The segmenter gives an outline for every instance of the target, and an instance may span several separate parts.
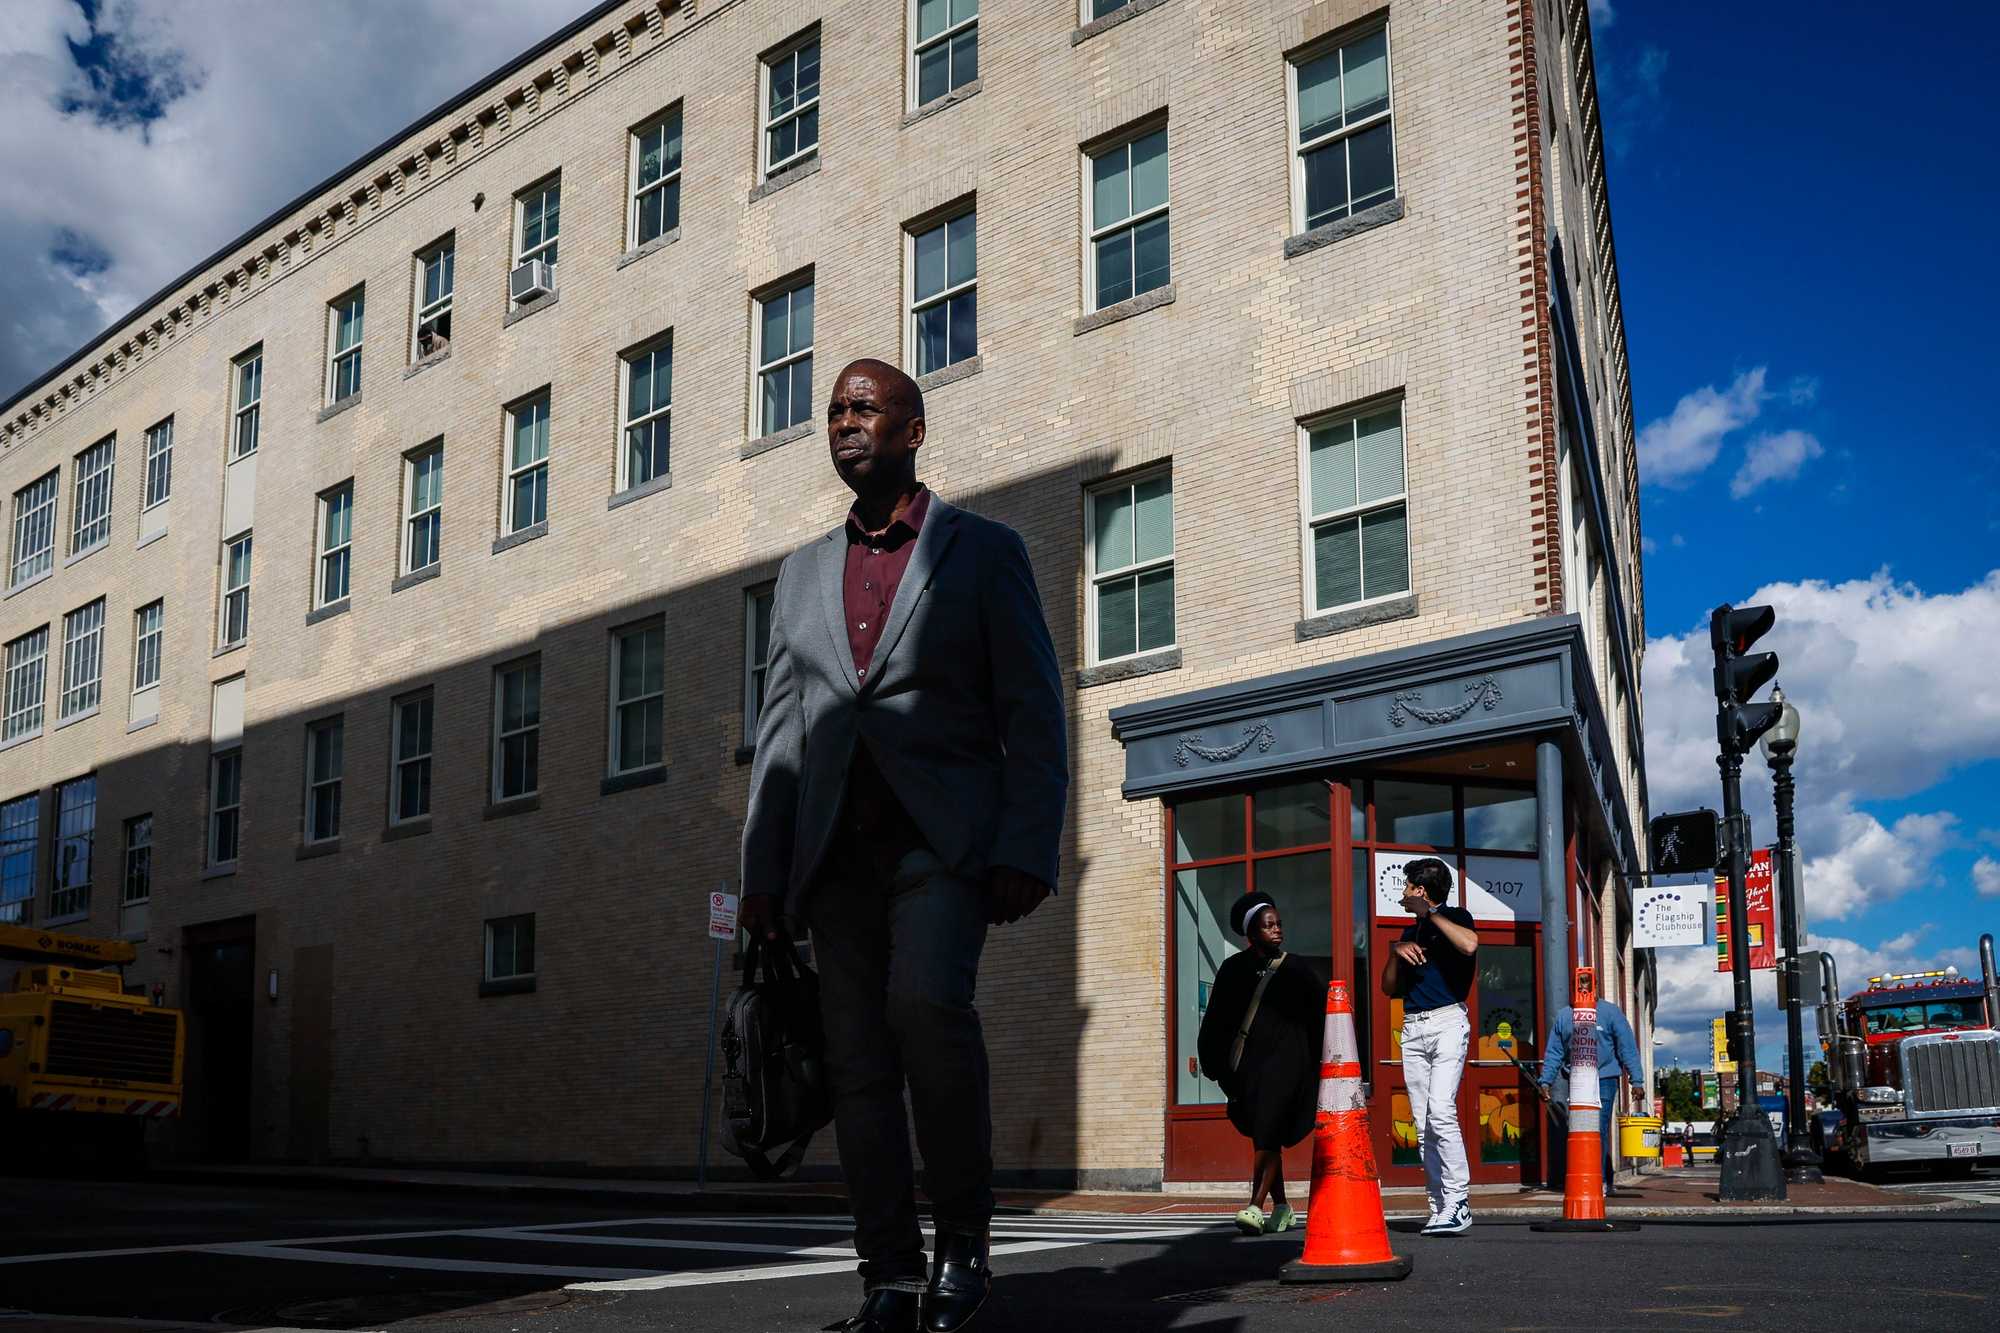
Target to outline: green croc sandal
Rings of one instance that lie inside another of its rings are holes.
[[[1281,1206],[1269,1215],[1264,1224],[1263,1230],[1265,1234],[1281,1233],[1294,1228],[1297,1224],[1295,1211],[1290,1206]]]
[[[1265,1229],[1265,1215],[1261,1209],[1253,1205],[1238,1211],[1234,1218],[1239,1230],[1248,1235],[1262,1235]]]

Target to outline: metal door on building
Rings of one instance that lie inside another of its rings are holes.
[[[210,1160],[236,1160],[248,1156],[251,1148],[253,1035],[255,995],[254,954],[254,922],[247,920],[206,927],[189,927],[186,933],[189,1039],[187,1090],[188,1113],[197,1123],[201,1155]]]

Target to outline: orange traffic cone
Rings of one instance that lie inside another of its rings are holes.
[[[1569,1081],[1570,1089],[1563,1219],[1533,1222],[1530,1229],[1541,1232],[1604,1232],[1637,1230],[1638,1223],[1608,1220],[1605,1213],[1598,1077],[1595,969],[1584,967],[1576,969],[1573,996],[1573,1029],[1569,1047]]]
[[[1306,1233],[1302,1257],[1280,1269],[1281,1283],[1340,1283],[1367,1280],[1401,1280],[1411,1273],[1412,1261],[1390,1249],[1372,1146],[1368,1112],[1363,1096],[1349,984],[1335,979],[1329,986]]]

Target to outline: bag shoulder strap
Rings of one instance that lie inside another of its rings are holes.
[[[759,1180],[776,1180],[784,1178],[799,1165],[816,1131],[809,1131],[796,1139],[774,1160],[760,1150],[739,1146],[741,1154],[752,1173]]]
[[[1287,956],[1282,953],[1260,973],[1244,1017],[1231,1047],[1230,1068],[1233,1073],[1240,1063],[1246,1042],[1266,989]]]

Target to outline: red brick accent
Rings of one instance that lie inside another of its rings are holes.
[[[1559,513],[1560,498],[1548,286],[1545,203],[1535,18],[1532,0],[1510,0],[1510,81],[1514,91],[1514,136],[1517,179],[1517,249],[1524,251],[1520,266],[1524,387],[1529,417],[1531,512],[1536,515]],[[1559,614],[1563,603],[1561,523],[1536,522],[1533,563],[1537,592],[1536,607],[1545,614]]]

